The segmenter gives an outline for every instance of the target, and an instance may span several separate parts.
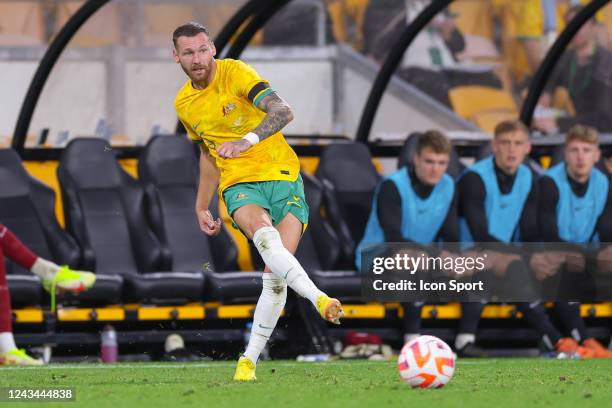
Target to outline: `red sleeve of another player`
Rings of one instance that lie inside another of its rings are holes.
[[[8,228],[1,224],[0,225],[0,246],[6,256],[12,260],[12,261],[26,269],[30,270],[38,257],[18,239]]]

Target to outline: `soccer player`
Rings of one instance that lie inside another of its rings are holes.
[[[565,160],[551,168],[539,181],[540,193],[538,216],[543,242],[561,242],[571,244],[579,244],[597,241],[610,242],[612,238],[612,227],[610,223],[612,216],[612,195],[609,178],[594,166],[600,157],[598,132],[594,128],[582,125],[575,125],[568,131],[565,142]],[[595,339],[588,336],[584,322],[581,317],[578,302],[555,302],[555,309],[574,342],[582,342],[583,346],[593,351],[596,358],[612,358],[612,351],[608,350]],[[535,255],[540,259],[534,259],[535,272],[539,279],[545,280],[566,270],[569,262],[582,271],[588,266],[583,254],[579,251],[573,251],[570,247],[563,257],[557,252],[542,252]],[[566,277],[581,276],[572,271]],[[559,339],[552,338],[552,342]]]
[[[60,290],[78,293],[88,289],[95,283],[95,277],[94,273],[72,271],[65,267],[61,267],[32,253],[6,226],[0,224],[0,365],[43,365],[42,361],[28,356],[24,351],[17,348],[12,331],[12,317],[10,295],[7,282],[5,266],[5,256],[20,266],[30,271],[41,279],[43,285],[47,290],[54,286]]]
[[[220,232],[222,220],[213,218],[208,208],[216,186],[234,223],[255,245],[266,265],[263,277],[263,289],[255,310],[251,336],[245,352],[238,362],[234,379],[240,381],[256,380],[255,371],[258,358],[276,325],[285,303],[287,285],[314,305],[322,318],[337,324],[343,313],[340,302],[328,296],[317,288],[293,255],[308,221],[308,207],[305,200],[298,158],[280,132],[294,118],[291,108],[252,67],[238,60],[215,59],[216,49],[205,26],[193,22],[178,27],[173,34],[173,57],[189,78],[176,96],[175,107],[179,118],[187,130],[191,139],[201,147],[200,166],[200,180],[195,208],[200,227],[205,234],[213,236]]]
[[[528,129],[519,121],[503,121],[496,126],[492,143],[493,155],[476,163],[463,174],[458,183],[459,199],[460,235],[462,242],[502,243],[521,242],[537,242],[539,238],[537,218],[538,194],[537,179],[530,169],[523,163],[531,148]],[[550,349],[555,349],[560,352],[575,352],[584,357],[593,357],[592,351],[579,345],[570,338],[563,338],[553,325],[540,302],[527,303],[521,302],[516,305],[529,323],[536,329]],[[471,302],[462,304],[463,312],[455,345],[460,355],[469,356],[485,356],[484,352],[473,345],[484,302]],[[523,284],[530,279],[523,258],[509,250],[490,254],[495,258],[492,269],[493,274],[504,279],[504,284],[513,285],[517,287],[524,286],[527,291],[530,286]]]
[[[458,242],[457,200],[454,180],[446,173],[451,151],[451,144],[442,133],[432,130],[421,135],[417,142],[413,165],[404,167],[389,175],[381,182],[374,195],[372,208],[364,235],[356,250],[356,264],[359,270],[361,263],[361,253],[365,246],[387,242],[407,242],[425,245],[437,241]],[[422,302],[407,302],[402,304],[404,310],[403,319],[404,343],[419,336],[421,325],[421,316]]]

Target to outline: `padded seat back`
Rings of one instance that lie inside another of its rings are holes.
[[[372,200],[375,189],[381,177],[377,172],[372,162],[372,158],[367,147],[361,143],[342,143],[327,147],[322,154],[319,165],[317,169],[316,176],[327,185],[333,188],[333,196],[337,203],[339,212],[337,216],[342,218],[348,229],[352,240],[357,243],[362,239],[371,207]],[[336,221],[332,221],[335,227]]]
[[[138,182],[121,169],[112,150],[104,140],[92,138],[77,138],[70,142],[61,155],[58,176],[61,185],[67,226],[84,248],[86,267],[93,269],[98,273],[113,274],[131,274],[156,270],[162,261],[159,243],[148,228],[144,214],[144,194]]]
[[[171,258],[170,269],[184,271],[201,271],[207,269],[218,271],[236,270],[237,249],[225,229],[217,237],[209,238],[200,229],[194,209],[197,196],[199,174],[198,163],[192,144],[184,136],[168,135],[159,135],[150,139],[142,153],[139,162],[139,176],[146,192],[148,213],[154,231],[163,246],[167,248]],[[218,197],[215,193],[211,202],[211,211],[216,217]]]
[[[303,173],[302,174],[306,199],[309,206],[309,225],[302,237],[296,253],[296,257],[307,271],[318,270],[327,270],[334,269],[338,261],[340,254],[340,244],[337,236],[327,221],[323,218],[321,214],[323,203],[324,189],[320,182],[313,177]]]
[[[25,169],[18,154],[13,149],[0,149],[0,222],[10,229],[24,244],[40,257],[60,263],[77,266],[80,258],[80,252],[78,246],[59,225],[55,216],[55,195],[51,189],[30,176]],[[14,273],[31,274],[7,259],[7,270],[9,274]]]
[[[470,120],[473,116],[479,112],[491,110],[504,110],[510,112],[517,112],[516,104],[511,94],[499,89],[485,86],[473,86],[460,86],[452,88],[448,93],[452,108],[457,115],[465,119]]]

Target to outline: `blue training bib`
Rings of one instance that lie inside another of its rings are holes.
[[[441,180],[434,187],[430,195],[424,199],[418,196],[414,190],[407,169],[403,167],[385,178],[378,186],[374,195],[372,207],[363,238],[357,247],[355,257],[355,262],[359,270],[361,265],[361,253],[365,247],[385,243],[384,233],[380,225],[377,214],[377,203],[381,184],[387,180],[393,181],[400,195],[402,212],[401,227],[402,236],[407,240],[423,244],[431,243],[435,238],[448,213],[455,191],[455,185],[453,179],[445,173]]]
[[[532,174],[528,167],[523,164],[519,166],[511,191],[507,194],[502,194],[496,176],[493,156],[489,156],[470,167],[467,171],[471,171],[481,176],[485,189],[485,211],[489,234],[503,242],[510,242],[518,240],[518,227],[523,208],[532,187]],[[462,217],[460,221],[460,238],[462,243],[470,243],[474,241],[466,220]]]
[[[609,187],[609,180],[600,170],[594,168],[588,181],[587,191],[583,197],[576,196],[571,188],[564,161],[550,168],[544,177],[550,177],[557,187],[559,194],[559,199],[556,207],[558,232],[561,239],[568,242],[579,243],[584,243],[598,240],[595,231],[597,222],[606,205]]]

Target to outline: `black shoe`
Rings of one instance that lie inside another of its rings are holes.
[[[457,356],[461,358],[486,358],[490,355],[483,349],[477,346],[472,342],[467,344],[462,348],[457,350]]]

